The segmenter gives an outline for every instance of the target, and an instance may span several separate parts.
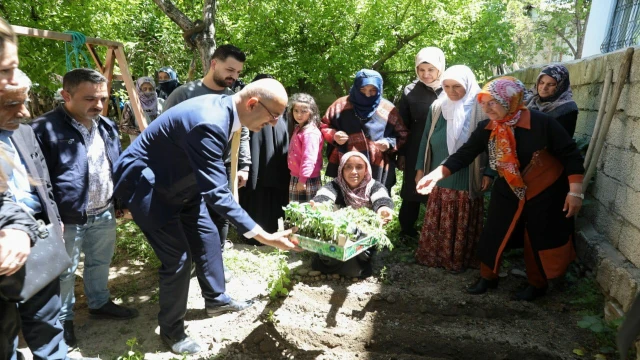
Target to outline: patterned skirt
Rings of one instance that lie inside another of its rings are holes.
[[[428,198],[427,207],[416,255],[416,260],[421,264],[431,267],[443,267],[448,270],[455,271],[460,271],[470,267],[475,267],[479,265],[475,257],[475,247],[479,240],[483,226],[483,198],[470,199],[467,191],[462,191],[444,188],[436,186]]]
[[[298,177],[291,176],[289,187],[289,202],[297,202],[301,203],[308,202],[314,198],[318,190],[322,187],[321,177],[312,178],[308,178],[306,184],[306,190],[302,191],[295,190],[299,181]]]

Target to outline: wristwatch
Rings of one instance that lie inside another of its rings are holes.
[[[584,200],[584,195],[583,193],[579,193],[569,192],[568,195],[575,197],[577,197],[583,200]]]

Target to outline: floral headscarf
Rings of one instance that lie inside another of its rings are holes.
[[[487,83],[483,88],[478,95],[478,99],[485,94],[490,96],[508,112],[504,119],[490,121],[493,128],[490,135],[488,147],[490,167],[498,172],[499,176],[503,176],[515,194],[520,200],[524,199],[526,187],[519,170],[520,165],[516,151],[516,144],[513,127],[519,121],[523,111],[528,111],[523,102],[525,87],[518,79],[508,76],[498,78]]]
[[[551,112],[561,106],[570,103],[574,103],[572,96],[572,91],[570,86],[570,82],[568,69],[564,66],[559,64],[545,66],[538,76],[536,82],[531,90],[533,96],[528,100],[527,105],[528,108],[547,113]],[[553,95],[545,98],[539,96],[537,89],[538,83],[540,79],[543,75],[547,75],[553,78],[557,83],[556,90]]]
[[[141,88],[143,84],[148,83],[155,89],[155,83],[151,77],[139,77],[136,81],[136,90],[138,94],[140,101],[142,107],[145,112],[153,118],[158,115],[158,105],[157,107],[158,99],[157,94],[154,90],[149,92],[142,92]]]
[[[418,80],[422,82],[419,75],[418,70],[418,66],[423,63],[428,63],[434,66],[438,71],[438,77],[433,82],[429,83],[423,83],[434,90],[436,90],[441,87],[441,82],[442,78],[445,68],[445,56],[442,50],[436,47],[426,47],[419,51],[415,58],[415,69]]]
[[[355,112],[358,117],[364,120],[370,119],[374,114],[382,98],[383,84],[382,76],[376,71],[367,69],[362,69],[356,73],[353,86],[351,87],[349,95],[349,100],[353,106]],[[360,89],[367,85],[374,85],[377,90],[377,94],[374,96],[368,97],[361,93]]]
[[[442,113],[447,123],[447,145],[449,154],[453,154],[468,140],[469,134],[471,114],[476,103],[476,96],[481,90],[472,71],[469,67],[462,65],[454,65],[447,69],[442,76],[442,81],[449,80],[454,80],[463,86],[466,92],[463,98],[456,101],[451,100],[443,90],[439,98],[442,103]]]
[[[370,163],[362,153],[356,151],[352,151],[346,153],[342,156],[338,170],[338,174],[336,178],[339,186],[342,191],[346,205],[356,209],[362,207],[373,208],[373,205],[370,199],[370,195],[372,187],[375,182],[372,178],[372,171]],[[350,188],[343,176],[343,168],[347,161],[354,156],[359,157],[365,162],[367,169],[363,179],[357,187],[353,189]]]

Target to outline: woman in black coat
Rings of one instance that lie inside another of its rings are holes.
[[[503,252],[513,233],[519,226],[524,228],[524,254],[529,286],[514,295],[516,300],[532,300],[546,293],[548,280],[564,275],[569,264],[575,257],[572,238],[574,230],[573,216],[578,212],[582,204],[582,181],[584,170],[581,156],[575,143],[557,121],[541,112],[526,109],[523,102],[524,87],[520,81],[511,77],[502,77],[487,83],[478,96],[478,100],[489,119],[481,122],[465,144],[440,166],[419,181],[417,185],[418,192],[428,194],[438,181],[467,166],[482,152],[488,151],[490,167],[499,173],[493,186],[486,224],[477,247],[481,268],[479,281],[466,290],[472,294],[480,294],[498,286],[498,272]]]

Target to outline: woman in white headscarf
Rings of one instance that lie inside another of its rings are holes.
[[[445,55],[438,47],[427,47],[420,50],[415,57],[415,70],[417,78],[405,87],[397,108],[403,121],[409,132],[407,143],[398,152],[397,167],[404,172],[402,187],[400,193],[402,200],[398,216],[399,222],[401,226],[402,236],[412,238],[418,238],[418,233],[415,228],[421,205],[427,202],[427,196],[421,195],[416,192],[415,174],[415,166],[429,108],[442,92],[441,81],[445,68]]]
[[[155,88],[155,83],[151,77],[142,76],[138,78],[135,83],[137,94],[145,117],[148,124],[157,118],[163,111],[164,100],[158,97]],[[135,139],[141,132],[136,122],[132,107],[129,100],[125,105],[123,111],[121,124],[120,128],[123,133],[129,134],[130,142],[133,142]]]
[[[487,156],[480,155],[469,167],[439,182],[429,196],[426,213],[415,258],[419,263],[432,267],[442,267],[456,274],[477,263],[474,259],[474,249],[482,231],[483,221],[483,191],[487,190],[491,183],[491,178],[484,175]],[[453,154],[466,142],[478,123],[486,118],[476,100],[476,96],[481,90],[471,69],[463,65],[455,65],[446,70],[442,77],[443,94],[430,107],[417,156],[415,183],[417,183],[422,176],[438,166],[451,154]]]

